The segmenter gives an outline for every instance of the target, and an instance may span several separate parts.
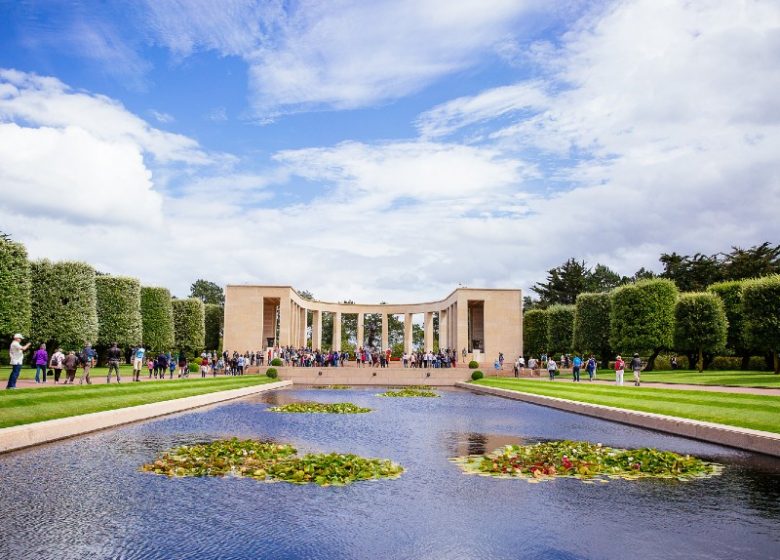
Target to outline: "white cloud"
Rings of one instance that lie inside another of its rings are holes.
[[[175,121],[175,118],[171,114],[155,110],[151,110],[150,112],[153,117],[159,122],[163,124],[167,124]]]

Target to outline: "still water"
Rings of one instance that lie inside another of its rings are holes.
[[[491,396],[478,396],[462,390],[443,390],[439,399],[390,399],[374,397],[378,389],[326,390],[295,388],[90,435],[0,457],[0,558],[121,559],[271,558],[276,559],[652,559],[780,559],[780,462],[769,458]],[[727,465],[721,477],[685,483],[647,480],[588,485],[568,478],[540,484],[465,475],[447,459],[455,455],[490,451],[508,442],[563,438],[588,440],[618,447],[651,446],[700,456]],[[338,451],[392,459],[407,468],[401,479],[358,483],[338,488],[259,483],[250,479],[172,479],[138,472],[138,466],[172,446],[233,436],[294,443],[300,451]],[[376,410],[362,415],[297,415],[265,412],[267,406],[296,400],[347,401]]]

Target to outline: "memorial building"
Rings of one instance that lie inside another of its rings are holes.
[[[413,350],[413,329],[414,315],[420,314],[424,329],[424,350],[432,350],[434,346],[434,316],[438,317],[438,348],[455,350],[460,357],[464,348],[469,359],[493,361],[501,351],[508,360],[513,360],[522,353],[522,295],[520,289],[490,289],[458,288],[442,300],[424,303],[402,304],[383,303],[378,304],[335,303],[303,299],[291,286],[228,285],[226,289],[223,348],[244,352],[278,346],[287,347],[321,349],[323,316],[333,314],[333,339],[329,345],[332,349],[341,350],[343,316],[350,313],[357,316],[356,347],[366,347],[365,316],[369,314],[381,314],[381,335],[378,349],[383,350],[389,347],[388,316],[393,315],[403,316],[404,332],[404,350],[408,353]]]

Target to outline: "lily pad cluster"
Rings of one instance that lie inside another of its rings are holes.
[[[375,395],[379,397],[395,397],[399,398],[410,397],[426,397],[431,398],[441,396],[433,391],[409,388],[405,388],[398,390],[391,390]]]
[[[163,454],[154,461],[140,467],[141,471],[174,477],[233,476],[246,477],[268,482],[283,481],[298,484],[313,483],[322,486],[343,485],[358,481],[399,477],[404,471],[403,467],[386,459],[366,458],[350,454],[329,453],[325,454],[307,454],[298,458],[296,449],[290,445],[234,438],[206,443],[179,447]]]
[[[326,403],[310,402],[299,402],[271,407],[268,410],[272,412],[289,413],[317,413],[340,414],[355,414],[372,412],[370,408],[360,407],[352,403]]]
[[[324,385],[314,386],[314,389],[319,389],[328,390],[326,389],[335,390],[342,390],[351,389],[351,386],[347,385],[344,385],[334,384],[332,385]]]
[[[710,477],[720,473],[721,467],[692,456],[650,448],[630,449],[618,449],[587,442],[565,440],[536,443],[529,445],[508,445],[486,455],[461,457],[454,459],[467,473],[507,478],[521,478],[533,483],[560,477],[578,478],[586,482],[596,481],[605,482],[609,479],[633,479],[648,478],[675,479],[682,481]]]

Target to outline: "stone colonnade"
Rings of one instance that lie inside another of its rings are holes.
[[[439,314],[438,348],[447,348],[493,359],[502,351],[507,359],[512,359],[522,352],[522,296],[520,290],[507,290],[458,288],[441,301],[415,304],[346,304],[304,300],[293,288],[286,286],[228,285],[226,289],[224,348],[241,352],[275,346],[284,346],[322,348],[323,313],[333,313],[333,338],[330,348],[341,349],[342,314],[355,314],[357,318],[357,346],[365,346],[365,319],[367,314],[379,314],[381,318],[381,349],[389,348],[388,316],[402,314],[404,329],[404,350],[411,353],[413,345],[413,315],[423,314],[424,350],[434,349],[434,315]],[[306,334],[311,326],[311,343]]]

